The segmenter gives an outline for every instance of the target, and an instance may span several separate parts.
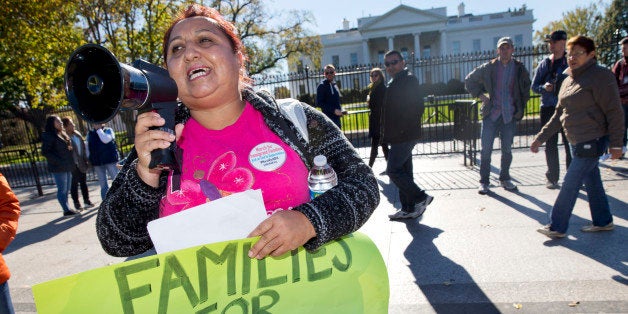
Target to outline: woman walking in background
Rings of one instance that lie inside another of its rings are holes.
[[[373,68],[370,72],[370,76],[369,93],[367,97],[367,105],[370,110],[369,121],[369,137],[371,137],[371,149],[370,153],[369,166],[372,167],[378,154],[378,146],[381,144],[385,159],[388,160],[388,145],[385,143],[380,143],[380,133],[381,135],[380,125],[381,115],[386,88],[385,84],[383,71],[379,68]]]
[[[565,238],[570,218],[579,193],[580,188],[584,182],[593,224],[581,228],[582,232],[610,231],[614,228],[612,215],[602,182],[598,165],[600,156],[606,149],[609,140],[611,159],[620,158],[622,153],[622,136],[624,121],[617,84],[611,71],[597,64],[595,45],[593,39],[583,36],[575,36],[567,42],[568,69],[564,72],[568,75],[563,82],[558,97],[558,102],[554,114],[537,135],[530,148],[533,153],[538,152],[540,145],[563,128],[570,145],[573,158],[565,176],[558,196],[550,213],[550,223],[537,231],[551,238]]]
[[[78,212],[68,207],[68,194],[71,182],[71,172],[74,166],[74,161],[72,151],[72,145],[69,136],[65,133],[62,122],[59,116],[55,115],[51,115],[46,119],[45,131],[42,135],[42,153],[47,159],[48,169],[53,175],[54,180],[57,187],[57,198],[63,210],[63,215],[66,216],[78,214]]]

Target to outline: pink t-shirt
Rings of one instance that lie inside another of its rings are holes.
[[[234,124],[221,130],[208,130],[191,117],[188,121],[177,144],[183,150],[181,176],[173,176],[173,171],[169,174],[166,195],[162,198],[160,206],[160,217],[166,216],[213,200],[225,196],[250,189],[261,189],[267,214],[279,209],[290,209],[310,200],[307,178],[308,170],[298,155],[264,124],[262,115],[247,102],[242,114]]]

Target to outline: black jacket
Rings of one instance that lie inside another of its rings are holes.
[[[383,110],[382,129],[383,142],[388,143],[399,143],[417,140],[421,135],[421,120],[424,109],[424,105],[423,98],[417,78],[406,70],[404,70],[396,74],[390,81],[385,94]]]
[[[384,82],[381,82],[370,91],[370,95],[369,102],[368,106],[370,110],[369,121],[369,136],[375,138],[380,138],[381,132],[380,127],[385,94],[386,92],[386,87]]]
[[[74,162],[72,153],[68,148],[69,143],[60,138],[57,134],[52,134],[48,132],[44,132],[42,135],[42,154],[47,158],[48,168],[51,173],[70,172],[74,169]]]

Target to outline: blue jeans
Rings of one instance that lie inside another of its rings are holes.
[[[0,285],[0,313],[5,314],[5,313],[10,314],[15,314],[10,294],[10,290],[9,288],[8,281],[5,282],[1,284]]]
[[[613,221],[608,202],[603,186],[598,165],[599,157],[585,158],[576,156],[574,147],[570,147],[573,158],[565,176],[558,196],[550,213],[550,229],[562,233],[567,231],[570,217],[577,199],[581,185],[584,183],[585,185],[593,225],[598,226],[605,226]]]
[[[55,173],[52,173],[55,183],[57,187],[57,198],[64,212],[68,212],[70,210],[68,204],[68,195],[71,182],[71,172],[59,172]]]
[[[113,181],[114,177],[118,174],[119,170],[116,165],[116,162],[109,164],[94,166],[98,179],[100,187],[101,195],[102,200],[104,200],[108,191],[107,172]]]
[[[414,181],[413,175],[412,150],[417,142],[414,141],[391,144],[388,154],[387,166],[386,171],[390,179],[397,187],[399,191],[399,196],[403,211],[412,211],[414,204],[422,201],[426,198],[426,194]]]
[[[501,160],[499,180],[502,181],[511,179],[509,172],[509,170],[512,160],[512,155],[511,148],[516,128],[516,122],[513,118],[509,123],[504,123],[501,115],[496,121],[492,121],[489,117],[483,119],[481,133],[480,181],[480,183],[486,184],[490,184],[490,171],[492,150],[494,141],[498,133],[500,134],[501,146]]]

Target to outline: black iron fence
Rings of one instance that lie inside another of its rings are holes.
[[[419,79],[426,107],[422,120],[423,132],[422,140],[415,148],[414,155],[453,154],[462,154],[466,165],[475,165],[480,126],[478,119],[478,106],[464,89],[464,78],[473,68],[494,57],[494,52],[483,52],[408,61],[408,67]],[[40,154],[40,138],[41,130],[31,124],[5,113],[5,118],[0,121],[0,130],[4,147],[0,152],[0,169],[13,187],[38,186],[55,184],[47,170],[45,158]],[[341,103],[348,114],[342,117],[343,132],[364,158],[368,158],[370,149],[370,139],[368,135],[368,111],[365,101],[368,92],[369,72],[373,67],[382,67],[377,64],[337,68],[337,80],[342,92]],[[292,97],[314,106],[316,86],[324,78],[318,73],[305,69],[300,72],[276,75],[254,76],[256,88],[268,90],[278,98]],[[518,131],[513,146],[517,148],[529,146],[532,135],[540,129],[539,112],[539,99],[537,95],[533,95],[528,103],[525,117],[518,125]],[[127,112],[116,116],[108,125],[116,131],[116,141],[123,156],[129,151],[133,142],[133,126],[134,112]],[[531,73],[538,62],[546,53],[532,48],[516,49],[515,57],[524,62]],[[80,132],[85,135],[91,126],[80,120],[69,107],[49,112],[62,116],[71,116]],[[95,180],[95,174],[90,170],[87,180]],[[23,134],[9,139],[4,139],[8,134]],[[37,125],[43,126],[43,121]]]

